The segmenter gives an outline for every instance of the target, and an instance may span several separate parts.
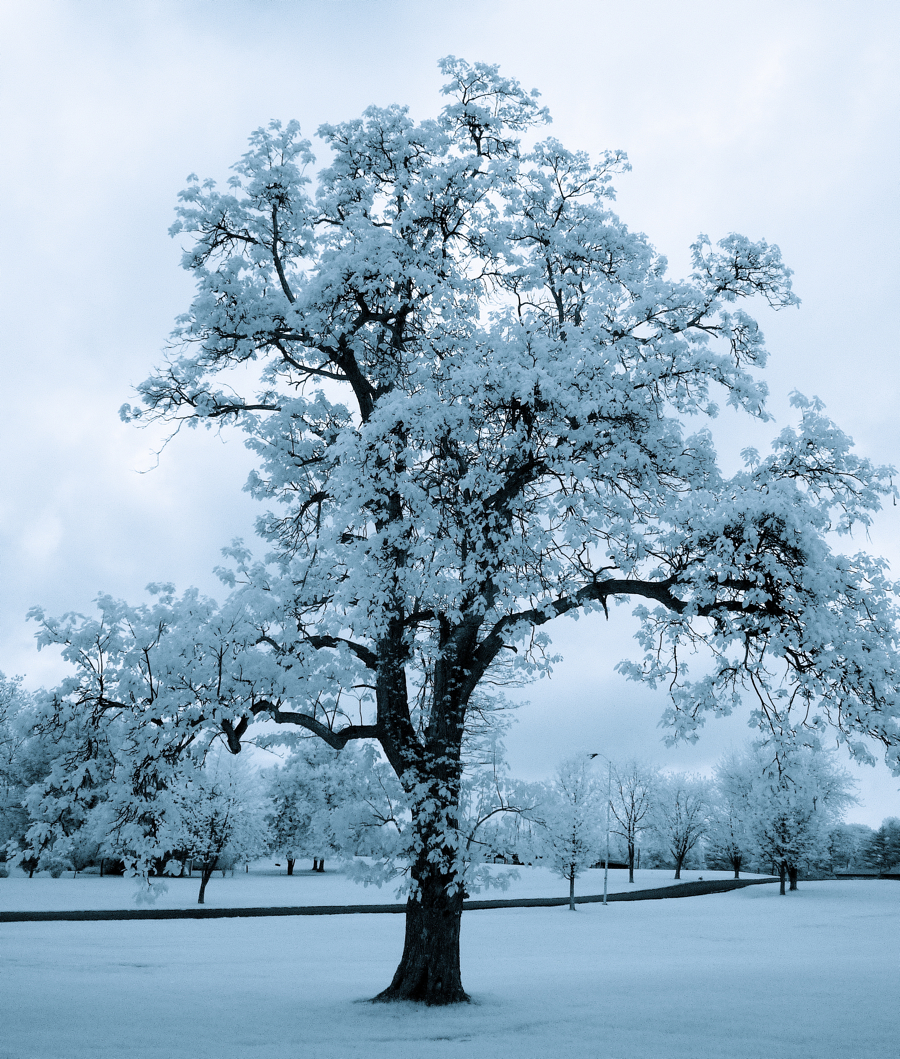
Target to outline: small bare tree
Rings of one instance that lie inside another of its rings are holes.
[[[635,854],[639,833],[651,828],[654,793],[658,779],[658,771],[654,766],[632,759],[621,765],[612,765],[612,790],[610,806],[616,825],[611,830],[623,839],[626,847],[629,872],[629,883],[634,883]]]
[[[660,778],[657,788],[657,796],[653,813],[653,828],[663,845],[667,847],[675,861],[675,879],[681,879],[681,869],[688,854],[703,836],[708,828],[711,799],[710,784],[700,777],[675,773]]]

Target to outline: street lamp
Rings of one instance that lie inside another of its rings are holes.
[[[609,758],[604,755],[596,753],[591,753],[588,758],[593,759],[599,756],[604,758],[607,763],[608,769],[608,783],[606,807],[606,844],[604,868],[604,878],[603,901],[604,908],[607,904],[609,860],[610,844],[610,819],[611,797],[611,762]]]

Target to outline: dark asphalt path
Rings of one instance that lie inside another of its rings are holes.
[[[147,909],[60,911],[0,911],[0,922],[142,920],[234,918],[251,917],[405,913],[406,902],[390,904],[294,906],[288,907],[210,908],[200,905],[190,909]],[[672,886],[608,894],[608,902],[647,900],[690,897],[723,892],[758,884],[779,881],[773,877],[747,879],[709,880],[679,883]],[[466,900],[463,908],[468,911],[505,908],[562,906],[568,904],[568,897],[479,900]],[[603,903],[602,895],[576,896],[575,904]]]

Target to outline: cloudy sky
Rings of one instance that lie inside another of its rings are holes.
[[[438,58],[446,53],[493,63],[541,93],[555,120],[551,132],[572,149],[624,148],[634,170],[618,179],[618,212],[668,255],[674,274],[685,270],[688,246],[701,231],[716,239],[733,230],[777,243],[794,272],[801,309],[761,317],[773,355],[767,377],[778,428],[787,421],[790,390],[819,395],[862,452],[881,462],[900,463],[897,338],[900,8],[884,2],[663,0],[204,0],[28,2],[0,10],[0,169],[2,270],[0,352],[0,669],[34,687],[56,681],[64,671],[53,653],[36,654],[27,608],[86,611],[100,589],[137,602],[152,579],[219,592],[211,571],[232,536],[251,537],[255,506],[240,490],[251,463],[239,440],[191,432],[155,456],[161,437],[119,423],[117,410],[158,359],[176,315],[188,306],[191,288],[167,229],[187,173],[224,178],[251,130],[273,118],[298,118],[308,135],[322,122],[353,118],[368,104],[408,103],[417,118],[440,109]],[[659,695],[619,679],[611,667],[634,650],[627,607],[610,618],[560,625],[555,642],[564,656],[552,679],[529,689],[508,743],[513,771],[528,778],[547,774],[557,759],[580,750],[650,757],[672,768],[707,769],[725,748],[748,737],[744,719],[710,722],[697,746],[666,751],[656,724],[665,703]],[[886,813],[900,815],[898,784],[882,766],[855,772],[864,801],[849,817],[876,825]],[[886,509],[864,546],[888,557],[900,577],[899,507]],[[746,443],[765,444],[765,433],[731,415],[717,423],[727,464]]]

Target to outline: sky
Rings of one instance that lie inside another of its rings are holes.
[[[627,151],[634,170],[617,178],[618,213],[667,255],[674,275],[686,272],[689,246],[701,231],[716,239],[732,231],[777,243],[792,270],[801,308],[760,316],[772,356],[766,374],[776,423],[766,429],[724,412],[715,426],[726,468],[746,444],[760,445],[789,421],[789,392],[818,395],[861,452],[880,463],[899,463],[897,335],[900,9],[893,4],[790,0],[737,5],[701,0],[559,0],[553,5],[526,0],[201,0],[0,4],[0,192],[2,196],[0,312],[0,670],[34,687],[53,684],[66,672],[57,655],[35,651],[28,607],[88,612],[98,591],[139,602],[148,581],[169,581],[223,594],[211,572],[232,537],[252,538],[256,505],[241,490],[252,463],[239,438],[185,431],[157,455],[163,435],[120,423],[117,411],[159,360],[175,318],[191,301],[190,279],[179,267],[180,246],[167,236],[178,192],[191,172],[224,180],[252,130],[274,118],[299,120],[307,136],[321,123],[355,118],[369,104],[409,103],[414,117],[429,117],[442,106],[437,60],[446,53],[493,64],[541,93],[555,120],[549,131],[571,149]],[[657,723],[666,699],[615,675],[615,662],[637,654],[628,607],[604,619],[563,620],[553,638],[563,658],[552,678],[527,689],[507,745],[514,774],[539,779],[564,757],[581,752],[652,759],[671,769],[708,770],[725,749],[750,737],[744,718],[710,721],[695,746],[666,749]],[[885,815],[900,815],[900,784],[881,763],[874,770],[848,766],[860,783],[861,802],[847,817],[876,826]],[[900,578],[899,506],[882,511],[869,536],[850,543],[886,556]]]

